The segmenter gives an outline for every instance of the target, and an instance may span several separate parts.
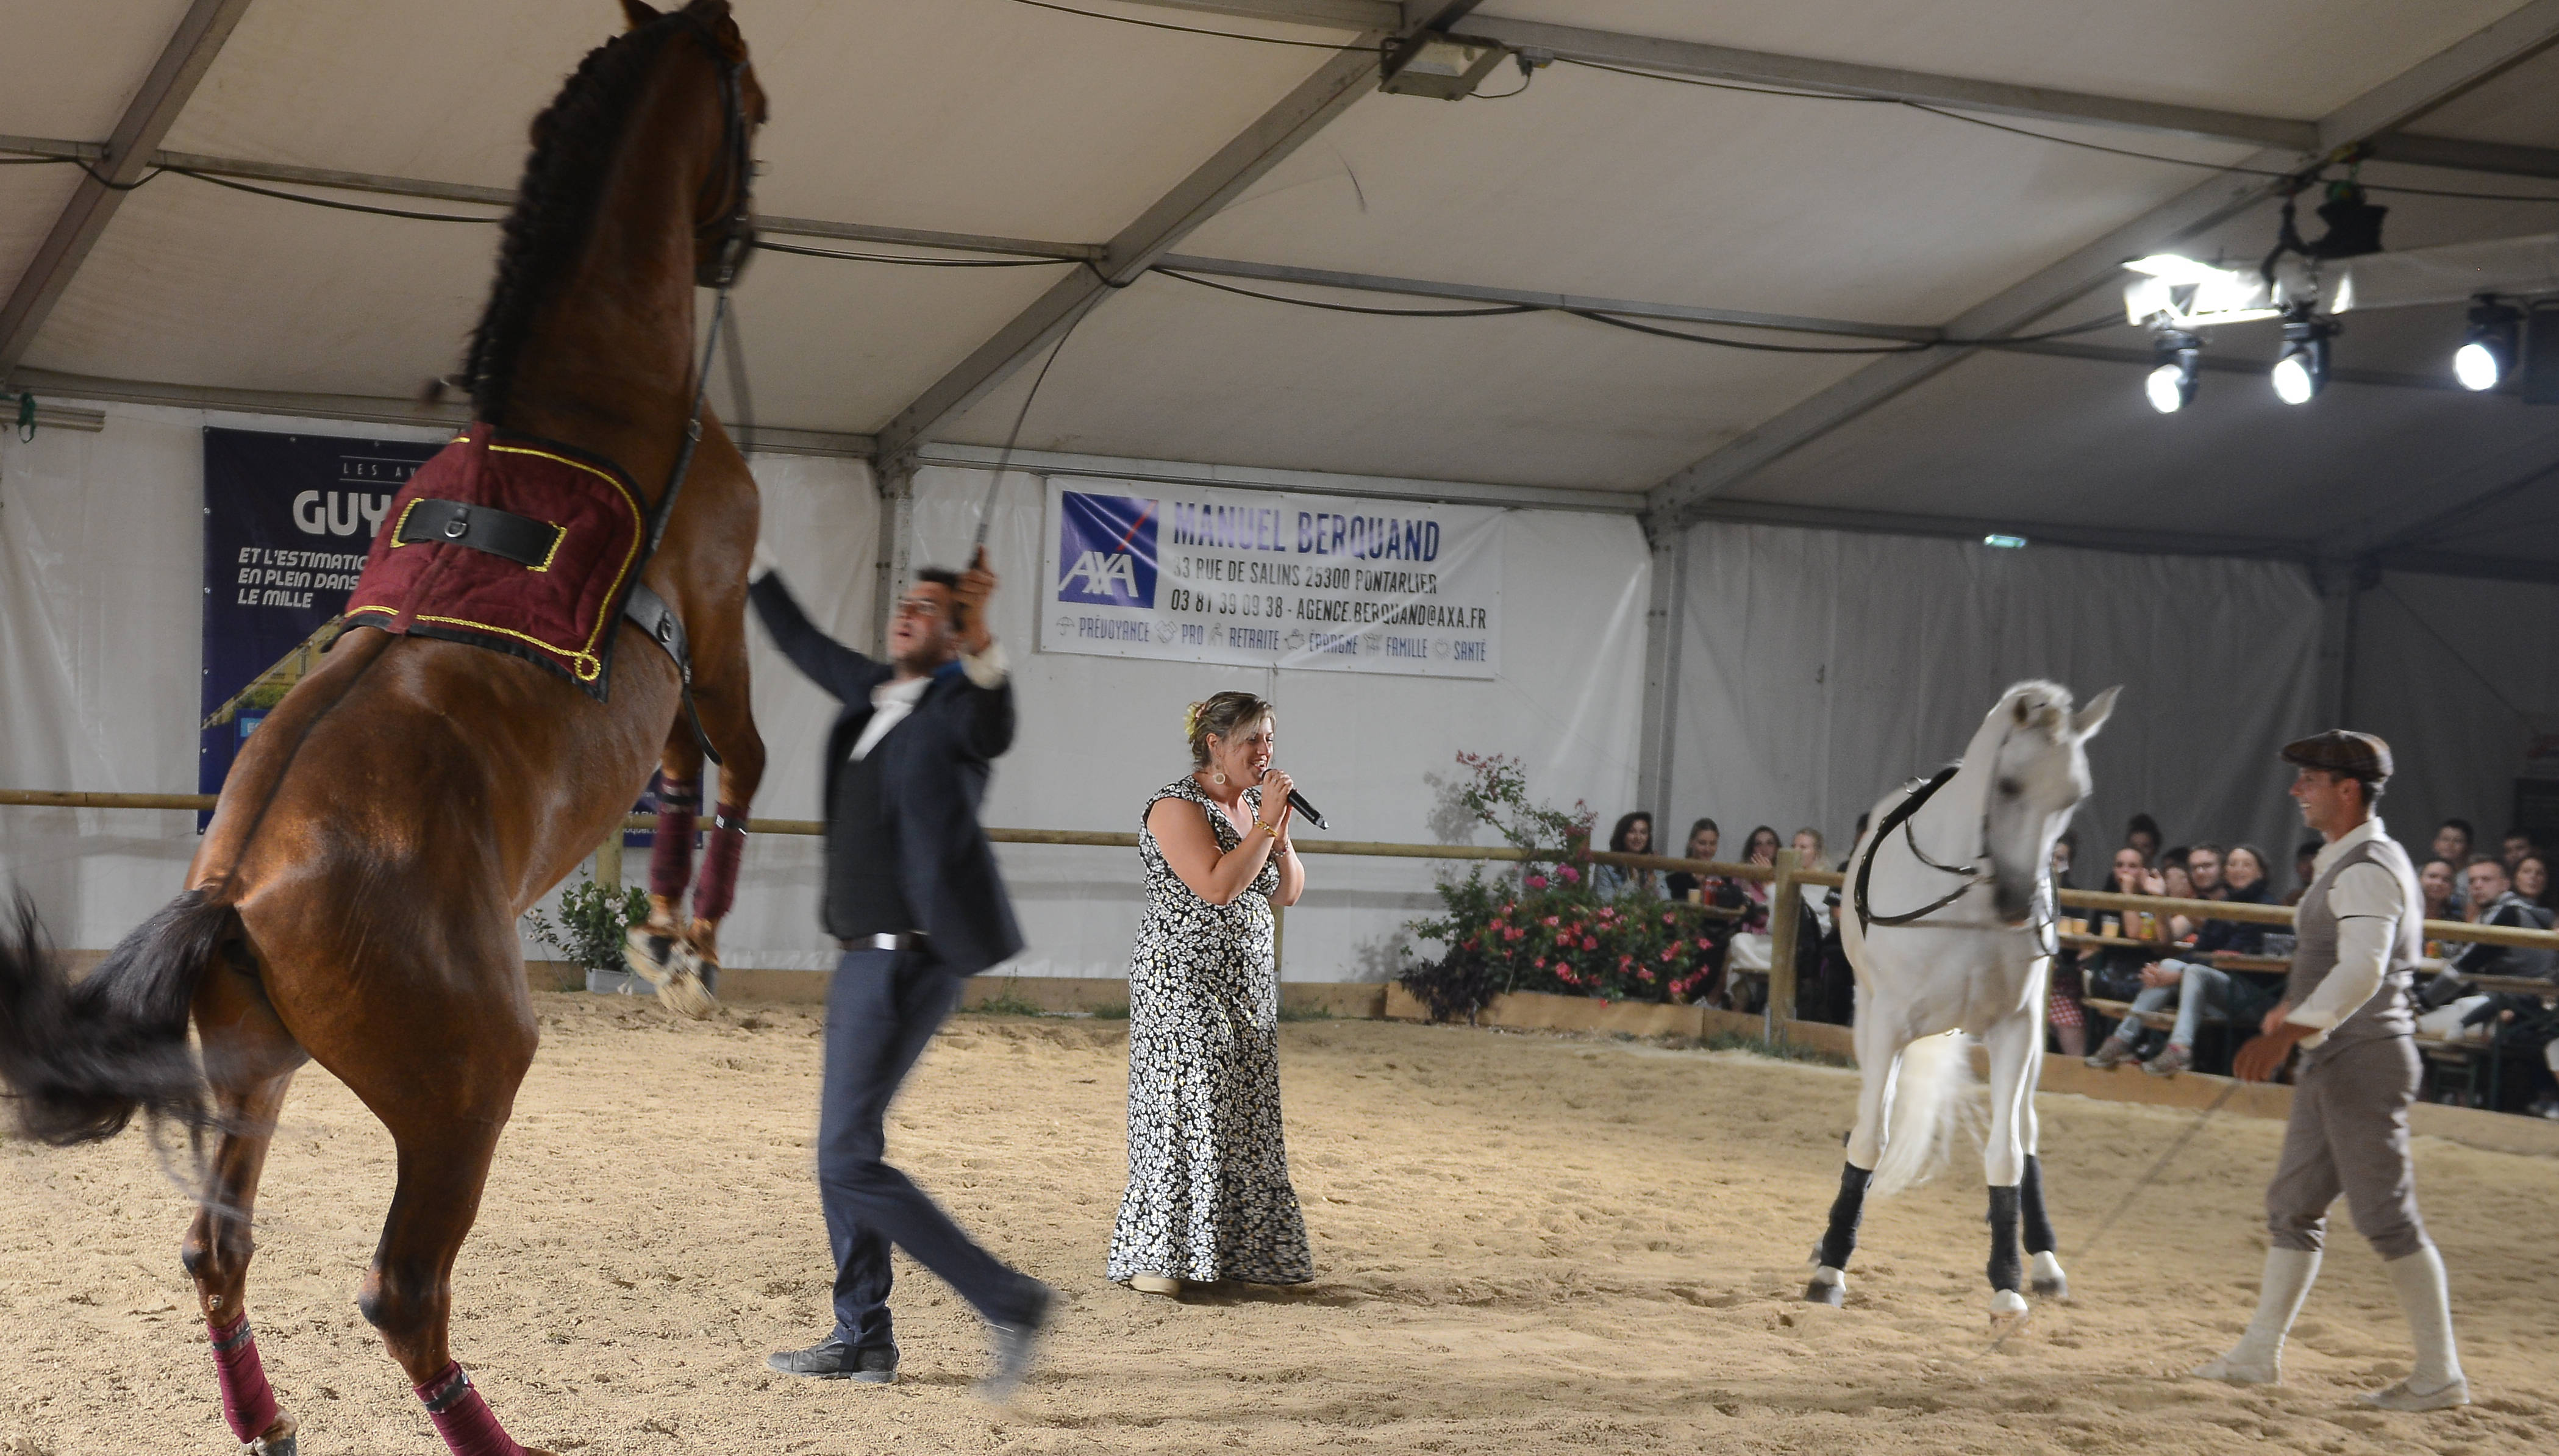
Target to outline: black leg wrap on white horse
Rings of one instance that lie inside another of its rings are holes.
[[[1987,1270],[1990,1283],[1995,1291],[2020,1292],[2023,1284],[2023,1261],[2019,1251],[2020,1188],[1992,1186],[1989,1190],[1989,1221],[1991,1229],[1991,1254]]]
[[[2029,1254],[2057,1251],[2057,1240],[2046,1213],[2038,1157],[2029,1153],[2026,1157],[2020,1191],[2024,1245]]]
[[[1844,1270],[1853,1254],[1862,1218],[1863,1203],[1873,1176],[1872,1170],[1858,1168],[1853,1164],[1844,1164],[1839,1191],[1830,1212],[1828,1228],[1819,1249],[1819,1264]]]

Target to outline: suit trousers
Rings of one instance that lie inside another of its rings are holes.
[[[2342,1192],[2354,1225],[2386,1261],[2416,1253],[2431,1245],[2417,1206],[2408,1117],[2423,1070],[2410,1038],[2395,1035],[2327,1050],[2305,1063],[2296,1085],[2279,1166],[2266,1194],[2269,1228],[2274,1246],[2312,1252],[2322,1249],[2327,1211]]]
[[[833,1291],[834,1337],[855,1348],[892,1345],[890,1245],[898,1246],[951,1286],[991,1322],[1018,1323],[1029,1315],[1036,1285],[979,1246],[906,1175],[885,1162],[884,1117],[903,1080],[959,1001],[966,979],[945,970],[927,950],[846,950],[831,978],[827,1009],[818,1169],[822,1204],[836,1268]]]

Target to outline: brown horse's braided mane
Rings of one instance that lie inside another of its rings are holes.
[[[531,128],[532,143],[515,206],[506,219],[494,286],[472,338],[465,370],[477,420],[505,424],[517,363],[529,336],[536,311],[574,261],[591,231],[616,147],[665,43],[686,22],[680,10],[618,36],[590,52]]]

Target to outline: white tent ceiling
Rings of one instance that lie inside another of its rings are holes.
[[[1514,99],[1449,102],[1377,92],[1374,83],[1171,246],[1179,254],[1448,283],[1934,329],[2194,188],[2208,170],[2064,146],[1895,104],[1719,90],[1562,64]],[[2212,372],[2193,410],[2156,417],[2125,361],[1978,353],[1725,484],[1700,510],[1876,524],[2006,522],[2142,539],[2357,551],[2559,458],[2559,412],[2442,389],[2458,308],[2350,315],[2335,357],[2343,381],[2306,408],[2285,409],[2249,373]],[[1560,313],[1440,321],[1322,312],[1234,296],[1159,273],[1107,297],[1076,330],[1021,429],[1027,449],[1640,493],[1860,375],[1871,356],[1753,353],[1649,338]],[[1092,245],[1110,242],[1338,54],[1127,25],[1004,0],[737,0],[774,119],[760,136],[760,208],[775,217]],[[2472,46],[2510,64],[2429,91],[2407,130],[2518,148],[2559,147],[2559,7],[2548,0],[2159,0],[2065,7],[2016,0],[1488,0],[1457,31],[1538,23],[2311,123]],[[17,358],[16,383],[62,391],[64,376],[212,390],[396,398],[453,364],[485,289],[496,229],[306,209],[165,173],[126,196]],[[351,6],[320,0],[230,0],[239,16],[158,145],[167,152],[491,190],[513,185],[528,119],[619,16],[608,1]],[[938,270],[766,254],[740,292],[760,425],[875,435],[1060,282],[1071,265]],[[0,150],[107,139],[188,16],[219,0],[103,0],[74,8],[10,0],[0,68]],[[1073,0],[1105,15],[1338,46],[1357,32],[1248,18],[1389,13],[1369,0]],[[2553,230],[2559,206],[2387,195],[2392,247]],[[22,279],[81,179],[71,166],[0,166],[0,292]],[[2559,498],[2529,488],[2424,539],[2434,549],[2559,563],[2527,528]],[[2004,126],[2219,167],[2260,156],[2257,144],[1970,110]],[[2559,153],[2539,177],[2372,162],[2369,182],[2559,199]],[[985,445],[1010,432],[1033,370],[999,371],[975,404],[932,421],[926,438]],[[2253,258],[2273,237],[2273,207],[2256,205],[2191,245]],[[1365,307],[1459,307],[1427,299],[1227,278],[1252,289]],[[1753,343],[1836,348],[1880,341],[1684,324]],[[2105,287],[2017,327],[2028,333],[2105,314]],[[2216,358],[2271,361],[2270,331],[2216,336]],[[2121,328],[2073,342],[2137,353],[2147,341]],[[450,201],[392,205],[479,216],[493,210]]]

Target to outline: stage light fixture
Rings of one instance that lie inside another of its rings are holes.
[[[2020,535],[1997,533],[1985,535],[1983,542],[1986,546],[2011,549],[2024,548],[2029,544],[2028,538]]]
[[[2333,321],[2320,319],[2301,311],[2288,316],[2283,331],[2284,349],[2271,372],[2271,381],[2278,397],[2288,404],[2303,404],[2316,396],[2325,385],[2329,373],[2330,342],[2338,329]]]
[[[2173,413],[2191,403],[2197,388],[2201,340],[2194,334],[2177,330],[2162,330],[2155,341],[2155,366],[2146,379],[2146,393],[2152,408],[2163,414]]]
[[[2454,370],[2461,384],[2473,391],[2494,389],[2514,367],[2522,315],[2519,309],[2498,302],[2493,296],[2482,295],[2476,300],[2468,316],[2469,327],[2465,342],[2454,355]]]

